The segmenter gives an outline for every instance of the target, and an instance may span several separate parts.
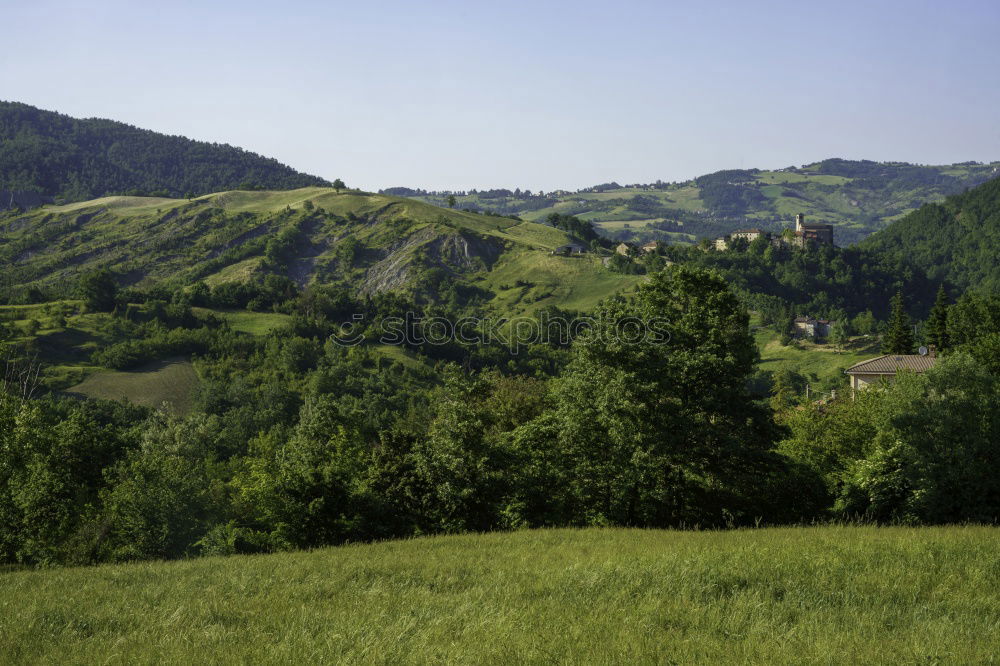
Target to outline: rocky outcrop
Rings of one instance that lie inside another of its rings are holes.
[[[456,274],[490,269],[503,252],[503,244],[498,240],[465,232],[445,232],[433,227],[425,227],[386,249],[384,258],[370,267],[365,276],[361,291],[365,295],[401,289],[411,281],[415,269],[439,267]]]
[[[459,271],[490,269],[503,252],[503,246],[498,240],[466,233],[458,233],[440,237],[427,245],[428,257],[444,267]]]

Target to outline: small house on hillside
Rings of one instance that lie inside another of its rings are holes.
[[[553,250],[551,254],[556,255],[570,256],[573,255],[581,255],[587,252],[586,246],[578,243],[570,243],[558,247]]]
[[[659,247],[660,241],[650,241],[641,246],[641,250],[646,253],[655,252],[657,251]]]
[[[623,242],[616,246],[615,251],[616,253],[624,256],[628,256],[630,251],[632,247],[629,243]]]
[[[933,367],[938,359],[933,355],[911,355],[886,355],[860,362],[848,368],[845,372],[850,378],[850,382],[853,396],[857,392],[881,381],[888,382],[893,382],[899,372],[906,371],[921,373]]]

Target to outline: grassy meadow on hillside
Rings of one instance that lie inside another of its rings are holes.
[[[908,528],[816,527],[705,532],[615,529],[549,530],[424,538],[278,555],[244,556],[0,574],[0,661],[7,663],[315,663],[338,662],[391,663],[597,663],[620,662],[657,663],[989,663],[1000,650],[996,611],[1000,604],[1000,560],[996,527]]]
[[[127,399],[136,404],[154,408],[167,404],[171,413],[185,414],[190,411],[199,379],[191,363],[183,358],[152,362],[132,371],[101,371],[93,373],[80,383],[68,389],[69,393],[87,398],[113,400]]]
[[[299,289],[311,285],[336,285],[366,294],[403,289],[418,282],[429,271],[444,271],[449,280],[471,289],[524,278],[538,285],[531,303],[585,309],[635,281],[610,271],[592,257],[581,263],[573,258],[551,257],[552,250],[571,240],[565,232],[545,224],[441,208],[412,199],[318,187],[282,191],[230,191],[201,196],[190,200],[126,196],[41,208],[25,213],[9,213],[0,222],[0,259],[12,264],[0,284],[21,290],[48,289],[65,297],[84,274],[102,267],[114,271],[122,285],[144,290],[156,287],[183,288],[200,281],[213,288],[252,283],[271,275],[293,281]],[[492,309],[501,311],[510,299],[502,295]]]
[[[194,308],[197,313],[212,314],[226,321],[233,330],[253,335],[264,335],[289,323],[291,318],[288,314],[262,312],[227,310],[213,310],[206,308]]]
[[[843,371],[858,362],[880,355],[880,344],[877,337],[869,336],[858,336],[853,338],[841,349],[831,344],[817,344],[808,340],[796,340],[788,345],[781,345],[779,334],[771,328],[757,328],[754,332],[761,358],[760,366],[761,370],[775,372],[782,370],[790,370],[801,375],[810,381],[813,390],[827,392],[831,389],[844,388],[847,383]]]

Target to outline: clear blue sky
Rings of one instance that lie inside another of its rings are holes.
[[[3,0],[0,5],[4,28],[0,54],[0,97],[83,117],[107,117],[163,132],[237,145],[278,159],[298,169],[368,189],[399,185],[445,190],[476,187],[575,188],[612,180],[623,183],[684,179],[726,167],[787,167],[833,156],[928,163],[1000,159],[1000,1],[835,2],[421,2],[91,2]]]

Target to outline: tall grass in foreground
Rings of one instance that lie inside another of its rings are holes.
[[[577,662],[938,663],[991,663],[1000,651],[1000,529],[981,527],[918,528],[821,527],[715,532],[616,530],[554,530],[427,538],[300,553],[0,574],[0,663],[409,662]]]

